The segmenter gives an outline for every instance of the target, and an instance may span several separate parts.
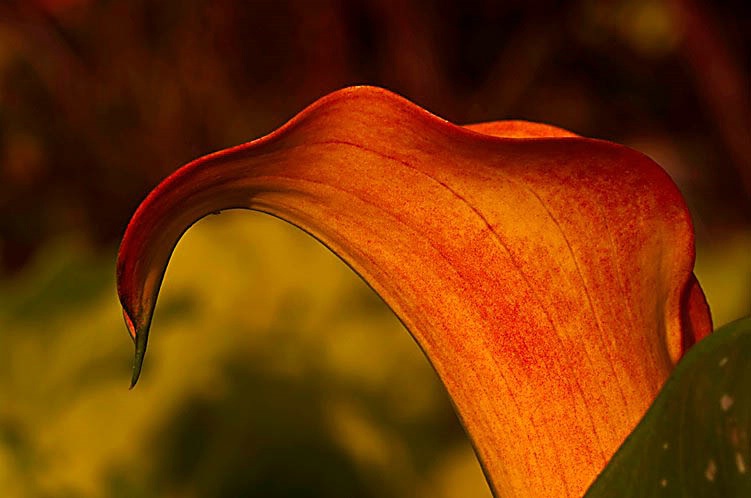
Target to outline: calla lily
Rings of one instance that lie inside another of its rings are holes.
[[[314,236],[350,265],[387,303],[411,333],[442,380],[469,435],[493,491],[503,497],[581,496],[639,421],[685,350],[712,330],[708,307],[693,273],[694,243],[691,220],[678,189],[659,166],[638,152],[616,144],[580,137],[555,127],[523,122],[498,122],[462,127],[446,122],[387,90],[356,86],[325,96],[269,136],[192,161],[162,182],[138,208],[125,233],[118,260],[118,290],[127,325],[137,347],[133,383],[138,379],[157,296],[168,260],[180,236],[201,217],[226,209],[246,208],[265,212],[294,224]]]

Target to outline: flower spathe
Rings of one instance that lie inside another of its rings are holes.
[[[581,137],[551,126],[520,122],[496,122],[460,128],[383,89],[355,86],[323,97],[270,136],[190,162],[161,183],[138,208],[124,236],[118,260],[118,291],[137,352],[134,381],[138,378],[158,292],[170,255],[182,233],[201,217],[224,209],[247,208],[272,214],[307,231],[347,262],[387,302],[419,344],[446,387],[475,448],[493,490],[502,497],[581,496],[640,419],[685,349],[712,330],[708,308],[693,273],[694,245],[692,225],[682,196],[665,172],[647,157],[623,146]]]

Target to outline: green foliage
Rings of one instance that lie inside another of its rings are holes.
[[[671,497],[719,498],[751,496],[751,454],[749,442],[751,425],[751,317],[724,326],[699,343],[684,357],[643,419],[587,493],[585,498],[618,497],[628,498]]]

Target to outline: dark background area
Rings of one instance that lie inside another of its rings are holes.
[[[655,0],[550,2],[538,1],[294,1],[147,1],[37,0],[5,2],[0,7],[0,138],[2,157],[0,189],[0,250],[5,274],[20,268],[49,237],[70,231],[83,231],[95,245],[116,243],[135,206],[158,180],[192,158],[266,134],[320,96],[344,86],[361,83],[385,86],[457,124],[515,117],[552,123],[582,134],[632,144],[662,161],[694,202],[698,225],[711,232],[750,223],[751,153],[748,68],[751,25],[748,2],[659,1]]]
[[[398,323],[368,289],[317,248],[273,222],[241,217],[195,227],[199,232],[176,256],[170,271],[180,283],[164,290],[157,315],[168,339],[153,354],[152,386],[126,392],[129,349],[113,293],[115,247],[134,209],[159,180],[190,159],[267,134],[325,93],[353,84],[383,85],[456,124],[517,118],[550,123],[584,135],[623,143],[650,155],[670,173],[687,198],[697,229],[699,275],[719,324],[751,311],[751,93],[749,85],[751,6],[748,1],[651,0],[577,1],[277,0],[7,0],[0,3],[0,346],[9,359],[0,369],[0,486],[24,496],[461,496],[470,489],[488,492],[442,390]],[[368,339],[349,354],[355,358],[381,347],[372,385],[358,377],[359,361],[337,368],[310,361],[316,338],[335,349],[342,336],[354,340],[366,320],[393,332],[393,342]],[[299,287],[290,268],[268,273],[268,282],[284,281],[274,301],[249,304],[250,288],[276,260],[284,243],[303,247],[295,256],[309,287]],[[395,388],[404,367],[388,359],[413,351],[405,362],[419,369],[414,391]],[[398,408],[417,392],[430,392],[430,401],[409,416]],[[205,360],[189,349],[211,348],[211,340],[227,345],[200,369],[192,366]],[[306,358],[302,372],[285,370],[285,357]],[[242,226],[261,234],[226,241]],[[303,342],[299,349],[280,349],[280,337]],[[179,332],[205,322],[212,335]],[[332,397],[351,407],[332,416]],[[321,278],[336,289],[320,298]],[[232,341],[250,341],[239,356]],[[269,317],[252,323],[242,313]],[[355,444],[336,442],[346,432]],[[343,309],[361,310],[351,321]],[[115,444],[101,441],[123,431]],[[159,414],[149,417],[139,403]],[[292,314],[301,322],[284,322]]]

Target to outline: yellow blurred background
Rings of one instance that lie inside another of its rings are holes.
[[[183,237],[170,264],[155,316],[144,373],[138,387],[128,392],[132,351],[115,293],[114,271],[117,243],[134,208],[158,180],[191,158],[264,135],[321,95],[350,84],[367,83],[388,87],[445,118],[461,123],[511,118],[544,121],[582,134],[624,143],[650,155],[670,172],[689,202],[697,228],[697,272],[719,325],[751,312],[751,143],[749,124],[749,4],[654,0],[535,2],[391,0],[242,1],[238,0],[5,0],[0,6],[0,347],[0,491],[6,497],[240,497],[387,496],[455,498],[490,496],[483,475],[439,381],[405,330],[375,294],[339,260],[305,234],[269,216],[236,211],[202,220]]]

